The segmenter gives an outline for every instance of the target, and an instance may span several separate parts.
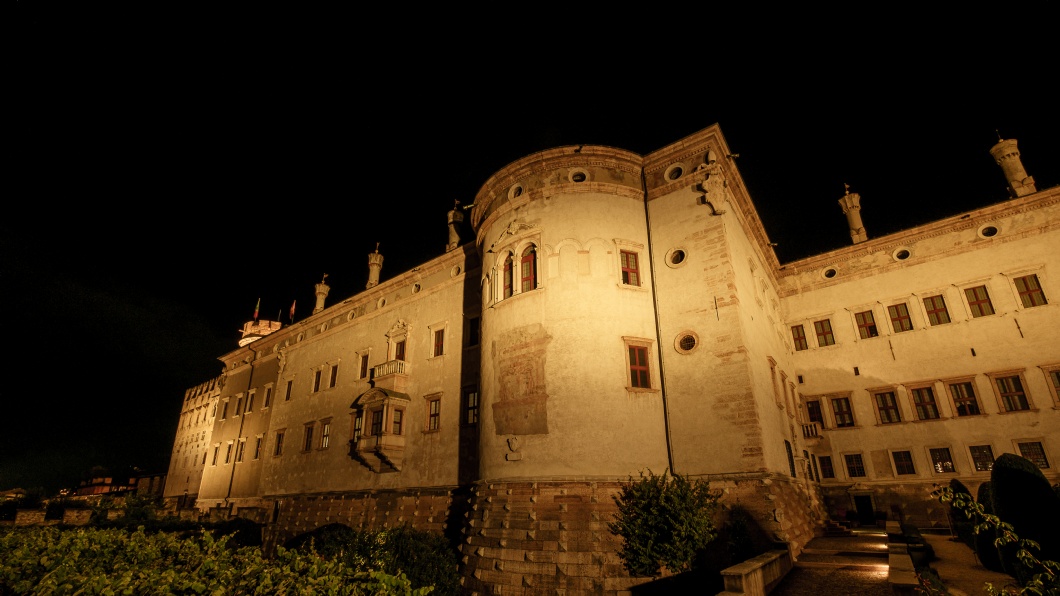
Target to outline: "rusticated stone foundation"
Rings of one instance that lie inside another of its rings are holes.
[[[847,511],[857,511],[857,497],[866,497],[873,508],[873,512],[885,514],[885,519],[913,525],[919,528],[949,528],[949,505],[940,503],[936,498],[931,497],[931,492],[934,487],[933,483],[910,483],[879,485],[859,484],[835,486],[822,485],[821,490],[824,497],[829,515],[834,519],[845,519]],[[967,488],[975,494],[978,488],[978,482],[965,482]]]

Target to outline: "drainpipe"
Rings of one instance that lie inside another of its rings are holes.
[[[652,229],[650,220],[647,182],[642,168],[641,175],[644,200],[645,217],[647,234],[648,260],[651,273],[651,289],[655,323],[655,328],[658,348],[657,352],[659,360],[659,385],[664,417],[664,432],[666,443],[668,466],[671,474],[677,474],[674,464],[670,427],[670,421],[665,386],[665,375],[663,369],[663,356],[660,318],[656,288],[656,277],[655,260],[653,255]]]

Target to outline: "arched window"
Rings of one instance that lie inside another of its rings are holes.
[[[508,298],[512,296],[513,274],[513,257],[510,252],[505,259],[504,263],[503,280],[503,298]]]
[[[537,271],[536,270],[536,251],[533,246],[529,246],[523,252],[521,258],[521,292],[529,291],[536,288]]]

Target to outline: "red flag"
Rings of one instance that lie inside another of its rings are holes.
[[[253,318],[256,322],[257,320],[259,315],[260,303],[260,298],[259,296],[254,312]]]
[[[292,322],[294,317],[295,313],[296,300],[294,300],[290,309],[290,313],[289,317]]]

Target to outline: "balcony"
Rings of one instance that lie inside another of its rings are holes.
[[[820,442],[822,429],[817,422],[812,422],[814,423],[802,424],[803,436],[808,446],[815,446]]]
[[[372,367],[372,378],[374,386],[404,393],[406,390],[410,366],[405,360],[391,360]]]
[[[383,473],[400,471],[406,441],[404,436],[389,434],[361,436],[358,440],[350,440],[350,457],[376,473]]]

